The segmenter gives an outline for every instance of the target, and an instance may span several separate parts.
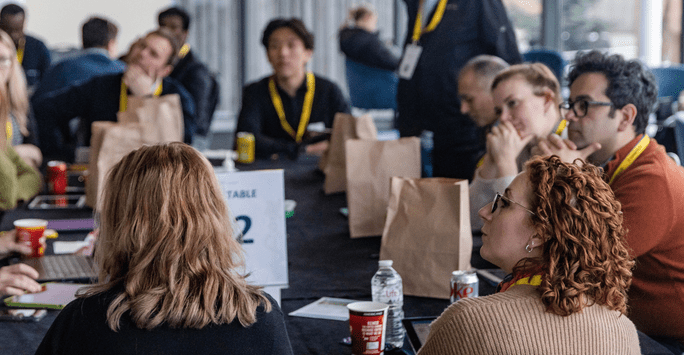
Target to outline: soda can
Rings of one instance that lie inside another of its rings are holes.
[[[67,183],[67,166],[65,162],[59,161],[49,161],[47,164],[48,189],[51,194],[61,195],[66,193]]]
[[[452,272],[451,282],[450,280],[451,290],[450,299],[452,303],[464,298],[473,298],[479,296],[479,281],[475,272],[466,270],[457,270]]]
[[[249,164],[254,162],[255,158],[255,138],[253,134],[248,132],[237,132],[237,149],[238,157],[237,162],[242,163]]]

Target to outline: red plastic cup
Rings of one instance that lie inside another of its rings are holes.
[[[386,333],[386,326],[388,310],[388,305],[383,303],[375,302],[355,302],[347,305],[350,315],[349,320],[353,355],[379,355],[384,353]]]
[[[22,219],[14,221],[16,233],[17,242],[27,245],[32,249],[31,257],[43,257],[46,245],[46,240],[44,234],[48,221],[40,219]]]
[[[48,186],[49,192],[56,195],[62,195],[66,193],[67,185],[67,166],[65,162],[59,161],[49,161],[47,164]]]

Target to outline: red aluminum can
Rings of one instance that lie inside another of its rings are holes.
[[[450,296],[451,304],[463,298],[473,298],[479,296],[479,281],[477,275],[472,271],[462,270],[452,271],[452,276],[450,281],[451,287],[451,294]]]
[[[61,195],[66,193],[67,183],[67,166],[65,162],[59,161],[49,161],[47,164],[48,189],[51,194]]]

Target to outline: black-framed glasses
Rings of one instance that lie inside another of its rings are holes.
[[[497,210],[499,202],[502,199],[507,202],[517,204],[529,213],[533,215],[534,216],[536,216],[536,213],[535,213],[523,205],[504,196],[500,193],[496,192],[492,205],[491,213],[493,213]]]
[[[563,102],[559,105],[560,109],[567,110],[572,110],[574,114],[577,118],[582,118],[587,115],[589,106],[609,106],[613,107],[614,103],[608,102],[591,101],[584,99],[580,99],[575,101],[567,101]]]

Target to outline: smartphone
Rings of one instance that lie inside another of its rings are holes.
[[[40,320],[46,316],[48,310],[42,309],[0,309],[0,321],[17,321],[36,322]]]

